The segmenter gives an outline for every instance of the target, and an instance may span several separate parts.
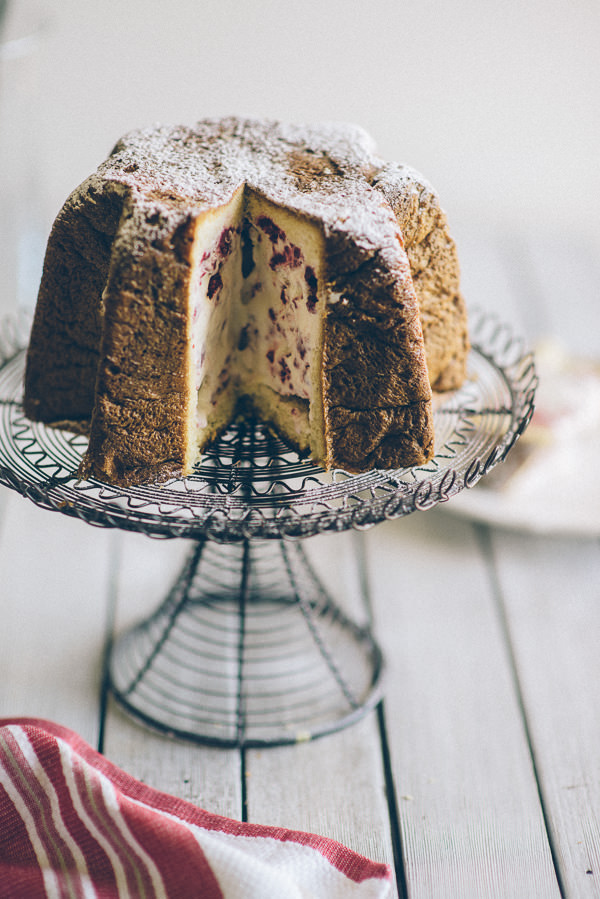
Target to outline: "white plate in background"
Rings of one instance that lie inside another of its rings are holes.
[[[535,354],[539,380],[534,413],[530,426],[504,462],[471,489],[465,490],[442,507],[448,512],[499,526],[539,533],[600,536],[600,365],[597,361],[572,357],[554,340],[546,340],[537,347]]]

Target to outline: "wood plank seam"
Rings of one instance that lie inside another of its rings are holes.
[[[239,749],[240,761],[240,774],[241,782],[240,786],[241,808],[241,821],[244,823],[248,823],[249,819],[249,814],[248,810],[249,806],[248,793],[248,784],[249,770],[247,762],[247,750],[243,747]]]
[[[385,715],[385,702],[383,699],[376,708],[381,748],[383,770],[390,827],[396,882],[398,890],[399,899],[409,899],[409,894],[406,873],[406,866],[403,847],[396,787],[393,775],[390,750]]]
[[[543,821],[559,892],[562,899],[568,899],[557,850],[554,839],[540,775],[534,742],[529,724],[512,641],[502,591],[492,544],[490,526],[483,524],[473,524],[474,531],[488,575],[493,598],[505,644],[515,694],[534,775]]]
[[[109,695],[109,665],[111,652],[114,645],[118,594],[118,585],[122,559],[122,546],[123,540],[120,532],[112,531],[109,549],[110,566],[109,571],[109,581],[107,587],[107,598],[104,641],[102,653],[100,679],[98,699],[98,751],[104,755],[105,738]]]
[[[397,799],[397,792],[394,777],[385,714],[385,702],[383,698],[376,707],[377,723],[388,813],[396,882],[399,899],[409,899],[409,895],[405,860]],[[352,531],[353,547],[356,553],[358,575],[360,583],[360,589],[364,602],[369,626],[373,629],[374,623],[373,606],[371,596],[366,546],[363,532]]]

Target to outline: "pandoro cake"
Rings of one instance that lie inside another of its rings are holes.
[[[160,127],[132,132],[120,140],[107,160],[65,201],[50,235],[27,356],[24,409],[32,420],[89,428],[89,445],[79,473],[123,486],[188,474],[208,443],[241,414],[257,414],[300,451],[327,467],[353,472],[424,464],[433,454],[432,392],[453,390],[463,383],[469,343],[456,249],[435,191],[419,174],[404,165],[383,162],[366,132],[352,125],[298,126],[274,122],[228,118],[201,121],[192,127]]]

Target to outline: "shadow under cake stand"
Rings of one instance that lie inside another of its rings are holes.
[[[537,379],[533,361],[507,327],[492,318],[472,313],[468,380],[435,411],[436,451],[433,461],[419,468],[350,475],[342,470],[326,471],[299,456],[257,420],[236,424],[212,444],[191,476],[156,486],[117,488],[95,480],[80,481],[76,473],[88,441],[85,437],[29,421],[22,411],[22,387],[29,322],[25,317],[5,321],[0,340],[0,481],[45,509],[58,511],[97,526],[140,532],[152,537],[192,539],[192,551],[166,598],[150,616],[116,638],[109,653],[108,689],[127,711],[150,726],[198,742],[228,747],[281,745],[319,736],[351,724],[377,703],[382,693],[383,658],[369,626],[355,623],[325,588],[304,553],[304,538],[362,528],[435,506],[474,484],[506,456],[531,419]]]

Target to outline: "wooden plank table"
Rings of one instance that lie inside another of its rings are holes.
[[[588,899],[600,896],[600,547],[597,534],[568,536],[502,528],[439,508],[360,532],[309,539],[306,550],[342,605],[364,602],[387,660],[386,694],[380,706],[350,728],[314,741],[288,747],[243,751],[202,747],[150,732],[131,720],[101,691],[103,650],[111,632],[148,613],[164,595],[187,550],[186,541],[154,541],[142,536],[98,529],[37,508],[13,492],[0,487],[0,716],[40,716],[73,728],[94,746],[101,738],[106,755],[139,779],[225,816],[327,834],[369,857],[395,865],[398,894],[416,899],[509,899]],[[569,253],[561,240],[522,238],[503,241],[484,231],[459,235],[467,299],[490,308],[532,340],[557,332],[574,349],[600,356],[597,254],[578,243]],[[574,459],[573,490],[582,489],[599,471],[578,471]]]

